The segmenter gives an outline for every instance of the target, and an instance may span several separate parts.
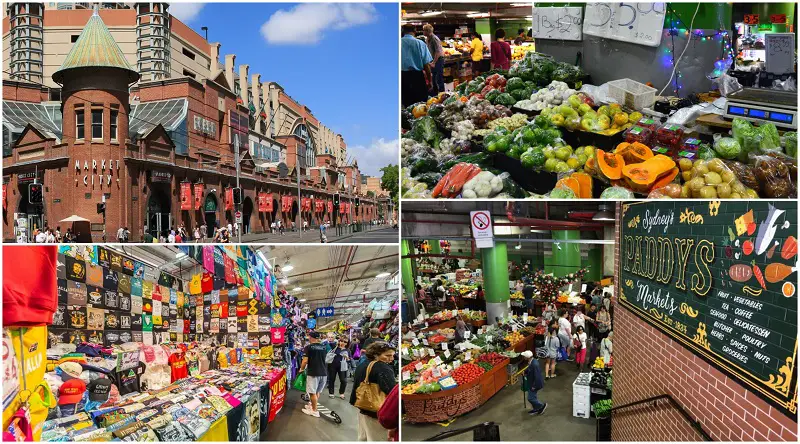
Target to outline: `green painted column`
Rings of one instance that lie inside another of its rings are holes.
[[[429,253],[432,254],[440,254],[442,253],[439,241],[438,239],[428,239],[427,241],[430,247],[430,249]]]
[[[411,306],[415,308],[416,305],[414,297],[415,291],[415,286],[412,268],[412,258],[403,258],[401,261],[401,267],[402,281],[406,296]],[[409,255],[414,250],[410,240],[402,240],[401,245],[401,256]]]
[[[557,278],[579,270],[581,266],[581,257],[579,244],[575,243],[553,243],[552,248],[551,267],[551,271]],[[576,230],[554,230],[550,232],[554,240],[580,240],[580,231]]]
[[[483,287],[485,295],[487,308],[487,319],[490,324],[495,324],[495,317],[505,317],[509,311],[508,302],[510,298],[507,247],[506,243],[500,242],[496,242],[493,248],[481,249],[483,280]]]
[[[588,250],[588,258],[583,260],[582,261],[582,267],[587,268],[587,273],[584,279],[587,281],[598,281],[602,279],[603,275],[603,265],[602,263],[603,251],[602,247],[593,247]]]

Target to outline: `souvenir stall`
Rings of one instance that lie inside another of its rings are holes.
[[[283,302],[276,293],[277,282],[269,264],[250,247],[169,247],[29,246],[5,250],[5,257],[15,256],[19,261],[4,261],[3,307],[4,321],[4,438],[43,441],[70,440],[259,441],[283,406],[287,382],[287,354],[286,327],[281,323]]]

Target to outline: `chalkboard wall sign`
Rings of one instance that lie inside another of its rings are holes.
[[[622,305],[741,383],[744,387],[780,408],[783,412],[796,419],[797,383],[796,361],[797,353],[797,202],[724,201],[680,202],[659,202],[623,204],[620,259],[619,300]]]

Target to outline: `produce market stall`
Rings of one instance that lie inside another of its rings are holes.
[[[666,54],[680,59],[676,40],[714,41],[722,50],[695,55],[706,70],[690,79],[682,79],[679,61],[672,61],[664,79],[648,70],[640,73],[630,69],[631,64],[618,63],[616,76],[608,78],[609,64],[565,57],[554,36],[541,37],[537,52],[528,52],[507,71],[489,71],[460,84],[452,91],[442,93],[402,110],[402,191],[405,198],[508,198],[545,197],[556,199],[594,198],[611,199],[655,198],[796,198],[797,161],[796,140],[797,97],[794,51],[777,49],[796,45],[793,33],[767,33],[763,40],[773,42],[771,60],[758,65],[762,82],[744,87],[736,81],[736,69],[748,50],[732,51],[733,20],[713,32],[690,27],[685,7],[667,4],[660,23],[637,23],[631,26],[663,26],[660,36],[652,42],[632,42],[646,47],[647,61],[631,60],[634,66],[647,65],[666,44]],[[619,36],[598,35],[585,31],[574,39],[585,42],[625,40]],[[581,5],[576,9],[586,16],[599,14],[597,7]],[[739,40],[753,40],[746,32]],[[691,80],[692,91],[682,87]],[[592,43],[585,43],[588,53]]]

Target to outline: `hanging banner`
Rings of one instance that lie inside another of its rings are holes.
[[[287,376],[285,370],[281,370],[282,374],[278,378],[271,380],[270,385],[271,399],[269,411],[269,422],[273,421],[284,405],[287,385]]]
[[[180,200],[181,210],[191,210],[192,208],[191,183],[187,182],[182,182],[180,185]]]
[[[258,193],[258,211],[261,212],[266,212],[266,208],[267,194],[265,193]]]
[[[7,184],[3,184],[2,187],[2,193],[3,205],[3,209],[6,209],[7,207]]]
[[[333,203],[332,201],[328,201],[327,204],[327,208],[328,206],[327,212],[330,214],[332,214],[334,210],[333,209]]]
[[[201,207],[202,202],[203,198],[204,187],[203,184],[194,184],[194,210],[199,210]]]
[[[311,199],[309,198],[302,198],[301,202],[302,210],[303,211],[310,211],[311,207]]]
[[[265,212],[271,213],[274,211],[273,206],[273,197],[272,193],[265,193]]]
[[[232,210],[233,208],[233,188],[227,188],[225,191],[225,210]]]
[[[341,202],[339,206],[340,214],[344,214],[346,213],[345,209],[346,207],[346,203]]]

